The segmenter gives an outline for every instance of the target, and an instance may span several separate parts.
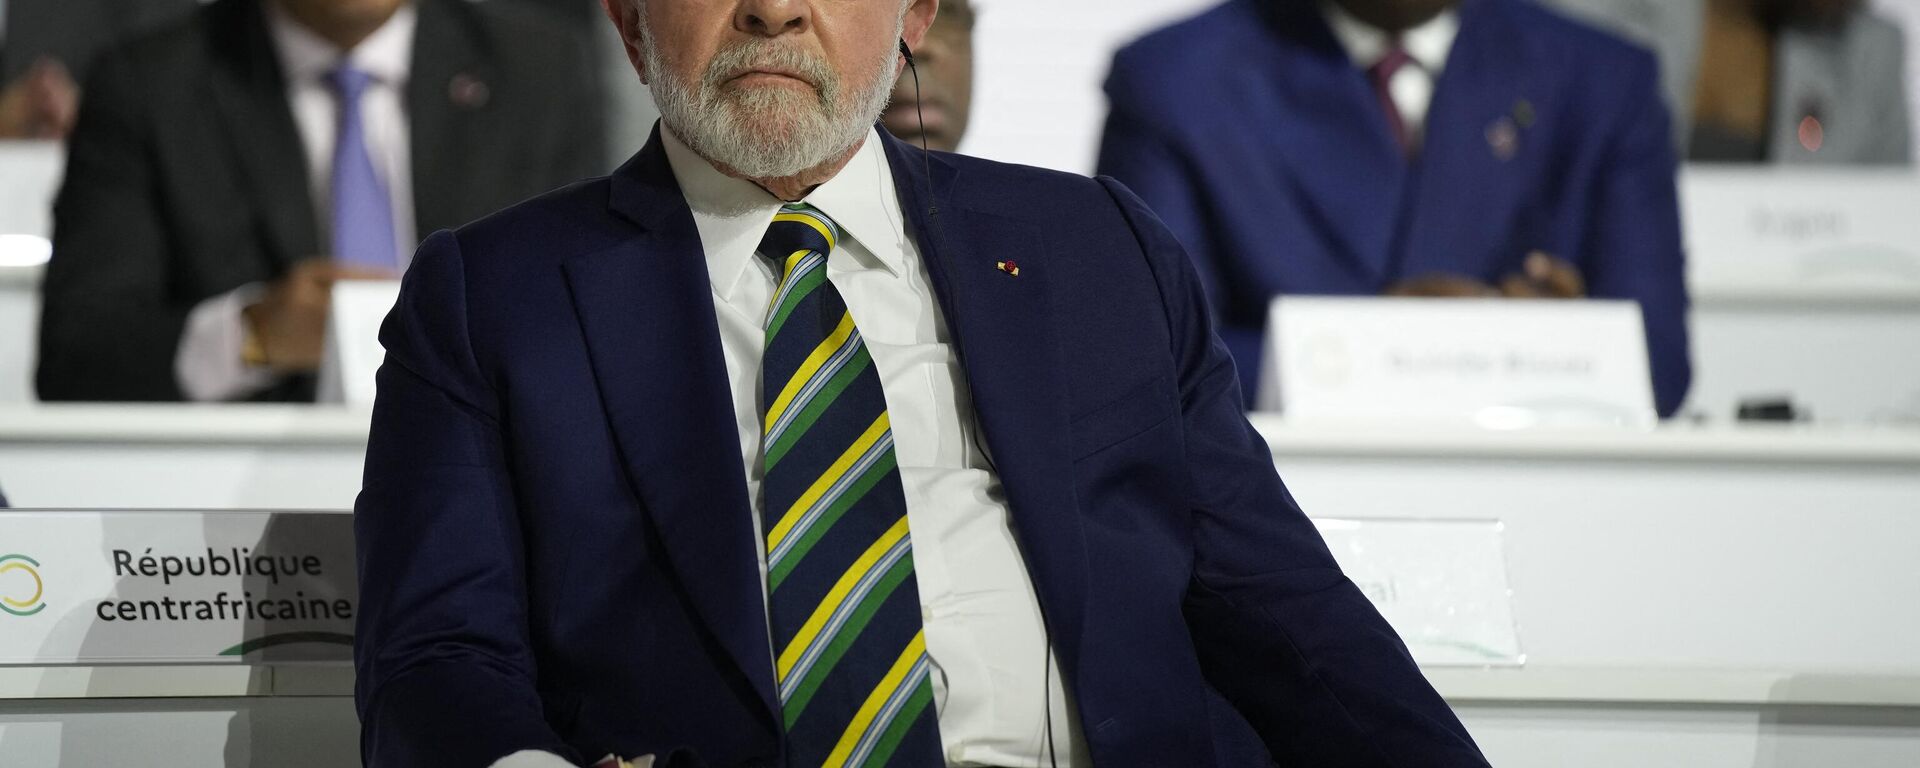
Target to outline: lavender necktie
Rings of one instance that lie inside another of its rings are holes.
[[[361,97],[372,81],[370,75],[343,63],[325,76],[339,101],[339,122],[331,175],[332,231],[333,257],[344,264],[390,271],[398,266],[392,203],[386,187],[377,173],[368,150],[361,112]]]

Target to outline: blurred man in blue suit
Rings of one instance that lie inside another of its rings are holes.
[[[662,766],[1332,766],[1485,766],[1485,759],[1387,624],[1345,575],[1277,477],[1265,443],[1244,418],[1237,380],[1184,252],[1146,206],[1116,183],[915,149],[874,128],[910,47],[924,42],[938,0],[606,0],[633,62],[661,106],[661,129],[622,169],[511,208],[423,244],[381,335],[386,351],[355,522],[362,602],[356,631],[357,698],[368,765],[553,766],[649,756]]]
[[[1656,404],[1662,416],[1676,411],[1690,382],[1682,249],[1669,123],[1653,55],[1522,0],[1230,0],[1215,9],[1146,37],[1118,53],[1106,88],[1112,104],[1098,166],[1139,193],[1186,246],[1198,265],[1248,393],[1253,391],[1269,301],[1278,294],[1302,294],[1620,298],[1639,301],[1645,319]]]

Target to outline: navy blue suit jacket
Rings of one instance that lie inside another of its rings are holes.
[[[1098,166],[1139,193],[1194,256],[1250,395],[1270,299],[1281,293],[1375,295],[1404,278],[1447,272],[1492,282],[1519,271],[1525,254],[1539,249],[1569,260],[1582,271],[1591,296],[1638,300],[1645,320],[1656,405],[1664,416],[1677,409],[1689,385],[1683,256],[1669,125],[1652,54],[1522,0],[1463,0],[1458,37],[1437,83],[1421,150],[1411,163],[1403,157],[1365,73],[1349,59],[1311,0],[1232,0],[1202,15],[1150,35],[1118,53],[1107,86],[1111,107]]]
[[[364,758],[374,766],[481,765],[522,748],[546,749],[575,758],[656,753],[711,766],[780,764],[778,713],[749,502],[702,243],[657,139],[611,177],[582,182],[424,242],[383,331],[384,364],[356,521],[361,599],[356,653]],[[1264,442],[1244,419],[1234,366],[1214,332],[1198,281],[1178,244],[1141,202],[1115,183],[936,153],[924,174],[920,154],[885,137],[900,195],[957,347],[1054,645],[1095,761],[1102,766],[1266,766],[1270,753],[1290,765],[1465,766],[1484,762],[1455,716],[1421,676],[1400,641],[1338,567],[1277,476]],[[994,267],[1008,258],[1020,263],[1017,278]]]

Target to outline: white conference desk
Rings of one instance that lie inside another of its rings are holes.
[[[1676,427],[1650,432],[1489,433],[1291,425],[1257,415],[1283,475],[1305,508],[1318,517],[1502,519],[1505,523],[1515,613],[1528,663],[1522,669],[1429,669],[1498,766],[1920,766],[1920,456],[1920,431]],[[358,484],[366,413],[287,407],[0,406],[0,482],[18,507],[350,508]],[[35,756],[24,765],[117,761],[134,742],[173,765],[242,754],[242,764],[340,765],[355,759],[350,672],[344,668],[0,668],[0,755]]]

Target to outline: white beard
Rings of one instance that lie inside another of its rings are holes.
[[[785,178],[819,166],[857,146],[887,107],[900,64],[893,50],[875,65],[865,90],[846,98],[842,80],[821,58],[778,43],[751,43],[721,50],[708,65],[697,89],[688,87],[665,64],[649,29],[642,23],[641,33],[651,93],[667,127],[694,151],[711,162],[750,178]],[[722,88],[729,76],[755,64],[795,72],[816,85],[817,98],[783,88]]]

